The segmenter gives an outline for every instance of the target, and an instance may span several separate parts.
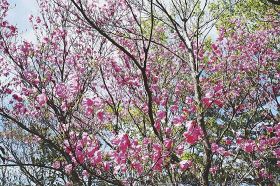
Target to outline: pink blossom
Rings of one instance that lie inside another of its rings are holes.
[[[231,145],[232,143],[232,142],[228,137],[225,141],[226,146],[227,145]]]
[[[186,97],[186,99],[185,103],[188,104],[192,104],[193,103],[193,99],[189,97]]]
[[[6,88],[4,92],[4,93],[9,94],[13,93],[12,92],[12,90],[8,88]]]
[[[60,162],[59,161],[55,161],[54,163],[53,161],[52,167],[55,169],[59,169],[60,167]]]
[[[40,106],[41,107],[45,106],[47,102],[47,97],[45,93],[43,91],[43,93],[38,95],[37,98],[37,100]]]
[[[155,122],[154,126],[158,132],[159,130],[160,132],[161,124],[160,119],[159,121],[158,118]]]
[[[85,106],[90,107],[94,105],[94,101],[92,99],[88,98],[87,97],[84,101]]]
[[[105,162],[103,163],[104,169],[106,172],[109,171],[111,166],[109,162]]]
[[[41,21],[40,17],[37,17],[36,20],[37,23],[40,23]]]
[[[129,134],[123,134],[123,136],[122,134],[120,138],[119,149],[123,152],[124,152],[128,149],[130,145],[130,141],[128,135]]]
[[[211,146],[211,150],[213,153],[217,152],[217,151],[219,147],[216,143],[212,143]]]
[[[274,127],[267,127],[266,130],[270,133],[272,133],[274,129],[272,128]]]
[[[210,168],[209,172],[212,174],[216,174],[219,169],[219,167],[218,166],[214,166]]]
[[[177,155],[182,155],[184,151],[184,146],[183,145],[179,145],[176,149],[175,151]]]
[[[198,140],[198,136],[195,134],[189,134],[188,132],[184,132],[184,134],[183,134],[186,140],[186,142],[190,144],[191,145],[195,144]]]
[[[175,112],[178,110],[178,106],[177,105],[173,105],[170,107],[170,111],[174,113]]]
[[[280,148],[278,148],[274,150],[273,153],[276,158],[280,158]]]
[[[256,146],[252,143],[250,143],[246,142],[243,147],[243,150],[248,153],[250,153],[254,151],[254,146]]]
[[[161,145],[157,143],[155,143],[151,146],[153,146],[153,150],[157,153],[161,153],[162,149]]]
[[[153,165],[153,170],[156,171],[161,172],[162,170],[163,163],[163,159],[162,158],[159,158],[154,160],[155,162],[154,167]]]
[[[170,150],[172,146],[172,142],[173,143],[171,139],[165,139],[164,141],[164,145],[166,149]]]
[[[165,118],[166,114],[166,112],[164,111],[159,111],[161,110],[157,111],[157,115],[156,115],[158,120],[161,120]]]
[[[143,167],[140,162],[132,162],[132,166],[136,171],[137,169],[137,173],[139,174],[142,174],[143,172]]]
[[[73,186],[73,183],[71,181],[67,181],[65,185],[66,186]]]
[[[91,116],[94,110],[93,109],[93,108],[88,107],[86,110],[86,114],[87,116]]]
[[[66,111],[68,107],[67,102],[65,101],[63,101],[61,105],[61,107],[62,111]]]
[[[242,144],[244,141],[245,140],[239,137],[237,137],[236,142],[238,144]]]
[[[233,154],[229,151],[226,151],[223,147],[219,152],[221,155],[227,157],[232,155]]]
[[[97,116],[100,121],[103,122],[104,120],[104,112],[101,110],[97,112]]]
[[[181,171],[184,171],[188,169],[192,166],[192,161],[190,160],[184,160],[179,163],[179,167]]]
[[[55,88],[56,95],[60,98],[64,98],[64,100],[67,96],[67,88],[65,84],[63,83],[59,83],[61,84],[57,84]]]
[[[222,91],[223,87],[223,85],[219,84],[217,85],[212,89],[216,92],[215,93],[221,92],[219,91]]]
[[[183,134],[186,140],[186,142],[190,144],[191,145],[195,144],[200,138],[201,136],[201,132],[200,128],[196,125],[194,121],[191,121],[187,122],[187,124],[188,130]]]
[[[211,106],[212,102],[212,100],[210,98],[206,97],[204,98],[202,98],[202,103],[206,106],[204,107],[209,108]]]
[[[86,151],[86,155],[89,157],[93,157],[95,153],[99,148],[98,146],[91,146],[93,147],[88,147]]]
[[[80,164],[83,164],[85,160],[85,156],[84,156],[83,152],[79,151],[77,152],[76,153],[77,162]]]
[[[98,164],[102,162],[102,154],[100,150],[99,150],[95,152],[94,156],[91,160],[92,165],[94,165]]]
[[[19,102],[22,102],[23,100],[23,98],[17,94],[13,94],[12,97]]]
[[[171,135],[172,129],[168,127],[166,129],[165,127],[165,132],[166,136],[167,136]]]
[[[83,170],[82,173],[82,174],[84,177],[88,177],[89,175],[88,171],[87,170]]]
[[[261,167],[261,163],[260,160],[255,160],[257,161],[253,161],[253,163],[254,167],[259,168]]]
[[[172,119],[172,124],[173,122],[174,126],[179,127],[177,126],[181,126],[185,119],[185,117],[183,116],[174,116],[173,121]]]
[[[214,104],[221,108],[223,107],[223,102],[220,100],[214,100],[213,103]]]
[[[66,173],[69,174],[72,172],[73,168],[72,164],[69,164],[64,167]]]

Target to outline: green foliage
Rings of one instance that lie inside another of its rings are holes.
[[[158,31],[158,32],[156,31],[160,29],[160,28],[164,26],[164,25],[161,20],[154,19],[153,24],[153,37],[156,41],[160,41],[162,43],[166,43],[167,41],[167,39],[166,32],[162,32]],[[142,22],[141,23],[141,27],[143,34],[144,37],[148,39],[150,36],[152,24],[152,22],[151,18],[140,21]]]
[[[254,29],[259,29],[262,27],[268,27],[270,23],[267,20],[267,16],[276,16],[278,11],[280,11],[280,7],[274,6],[276,5],[269,4],[263,1],[257,0],[243,0],[239,1],[236,3],[234,3],[230,1],[218,0],[211,4],[210,8],[214,15],[223,10],[223,14],[219,17],[219,20],[217,24],[217,28],[221,28],[222,27],[226,29],[230,29],[233,25],[232,20],[238,19],[243,21],[245,20],[249,29],[256,30]]]

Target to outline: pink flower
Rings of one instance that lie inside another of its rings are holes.
[[[165,132],[166,136],[169,136],[171,133],[172,132],[171,128],[167,127],[166,129],[165,127]]]
[[[273,127],[266,127],[266,130],[270,133],[272,133],[274,129]]]
[[[61,98],[66,98],[67,96],[67,88],[65,84],[63,83],[59,83],[61,84],[57,84],[55,88],[55,92],[58,97]]]
[[[66,173],[69,174],[72,172],[73,168],[72,164],[69,164],[64,167]]]
[[[67,181],[65,185],[66,186],[73,186],[73,183],[69,181]]]
[[[184,151],[184,146],[183,145],[179,145],[176,149],[175,151],[177,155],[182,155]]]
[[[211,150],[213,153],[217,152],[217,151],[219,147],[216,143],[212,143],[211,146]]]
[[[68,107],[67,102],[65,101],[63,101],[61,107],[62,111],[66,111]]]
[[[125,152],[128,148],[130,145],[130,141],[128,135],[129,134],[123,134],[120,139],[120,141],[119,148],[121,152]]]
[[[159,121],[158,118],[155,122],[154,126],[158,132],[159,130],[160,132],[161,124],[160,119]]]
[[[91,162],[93,166],[94,165],[95,165],[102,162],[102,154],[100,150],[96,151],[92,160]]]
[[[183,116],[174,116],[173,120],[172,121],[172,122],[176,127],[181,126],[185,119],[185,117]]]
[[[151,146],[153,146],[153,149],[155,152],[160,154],[162,150],[162,148],[160,144],[155,143]]]
[[[67,154],[71,153],[71,148],[68,141],[65,141],[64,143],[64,147],[65,151]]]
[[[19,102],[22,102],[23,101],[22,97],[17,94],[13,94],[12,97]]]
[[[254,151],[254,143],[250,143],[246,142],[243,147],[243,150],[248,153],[250,153]]]
[[[153,170],[156,171],[157,171],[161,172],[162,170],[163,163],[163,159],[162,158],[159,158],[154,160],[156,162],[154,166],[153,165]]]
[[[209,108],[211,106],[212,102],[210,98],[206,97],[205,97],[203,98],[202,99],[202,103],[206,106],[204,107]]]
[[[111,166],[109,162],[104,162],[103,165],[104,165],[104,169],[106,172],[109,171]]]
[[[243,139],[239,137],[237,137],[236,142],[238,144],[240,144],[244,142],[244,139]]]
[[[165,118],[166,114],[166,112],[164,111],[159,111],[161,110],[157,111],[157,112],[156,116],[158,120],[161,120]]]
[[[226,156],[231,156],[233,154],[229,151],[227,151],[223,149],[223,151],[220,151],[220,154],[223,156],[228,157]]]
[[[222,108],[223,106],[223,102],[220,100],[214,100],[214,102],[213,103],[219,107]]]
[[[255,160],[257,161],[253,161],[253,166],[257,168],[260,168],[261,167],[261,163],[260,160]]]
[[[227,138],[225,141],[226,146],[227,145],[231,145],[232,143],[232,141],[231,140]]]
[[[140,162],[132,162],[132,164],[131,164],[133,168],[133,169],[137,170],[137,173],[140,174],[143,172],[143,168]]]
[[[170,150],[172,146],[172,142],[173,143],[171,139],[165,139],[164,141],[164,145],[166,149]]]
[[[223,88],[224,87],[220,84],[217,85],[212,89],[216,92],[214,93],[220,92]]]
[[[211,45],[213,50],[216,51],[218,49],[217,45],[213,44]]]
[[[12,90],[8,88],[6,88],[4,92],[4,93],[9,94],[13,93],[12,92]]]
[[[200,138],[201,136],[201,132],[200,128],[196,125],[194,121],[191,121],[187,122],[187,124],[188,130],[183,134],[186,139],[186,142],[190,144],[191,145],[195,144]]]
[[[190,144],[191,145],[195,144],[198,140],[198,136],[194,134],[189,134],[188,132],[184,132],[184,134],[183,134],[186,139],[186,142]]]
[[[94,108],[90,108],[90,107],[86,109],[86,114],[87,116],[91,116],[94,110],[92,109]]]
[[[53,161],[52,167],[55,169],[59,169],[60,167],[60,162],[59,161],[55,161],[54,163]]]
[[[95,153],[99,148],[98,146],[92,146],[94,147],[89,147],[86,151],[87,156],[89,157],[93,157]]]
[[[103,122],[104,120],[104,112],[100,110],[100,111],[97,112],[97,116],[100,121]]]
[[[280,158],[280,148],[278,148],[274,150],[273,153],[276,158]]]
[[[189,97],[186,97],[185,103],[188,104],[192,104],[193,103],[193,99]]]
[[[36,18],[36,22],[38,23],[41,23],[41,20],[39,16]]]
[[[213,166],[215,167],[211,167],[209,171],[210,171],[211,174],[216,174],[219,168],[217,167],[219,166]]]
[[[89,175],[88,171],[87,170],[83,170],[82,173],[82,174],[84,177],[88,177]]]
[[[87,97],[84,101],[85,106],[90,107],[94,105],[94,101],[92,99],[88,98]]]
[[[76,154],[77,158],[77,162],[80,164],[83,164],[85,159],[85,157],[83,153],[82,152],[78,154]]]
[[[38,95],[37,98],[37,102],[38,102],[40,107],[42,107],[46,105],[47,101],[47,97],[45,93],[43,91],[43,93]]]
[[[173,105],[170,107],[170,111],[174,113],[175,112],[178,110],[178,106],[177,105]]]
[[[190,160],[184,160],[179,163],[179,167],[181,171],[184,171],[188,169],[192,166],[192,161]]]

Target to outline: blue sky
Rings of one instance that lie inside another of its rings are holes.
[[[13,24],[17,25],[19,32],[20,32],[24,33],[22,35],[24,39],[31,41],[35,41],[36,40],[30,24],[28,20],[29,16],[29,15],[33,14],[34,15],[38,15],[38,6],[36,0],[7,0],[10,4],[11,8],[8,14],[8,20]],[[212,39],[216,39],[217,33],[216,29],[212,29],[212,30],[209,34]]]
[[[17,25],[19,32],[23,32],[23,35],[24,39],[30,40],[34,39],[34,36],[32,31],[31,26],[28,20],[30,14],[32,14],[36,15],[37,13],[38,8],[36,0],[8,0],[8,1],[10,4],[11,8],[9,12],[8,13],[8,20],[13,24]]]

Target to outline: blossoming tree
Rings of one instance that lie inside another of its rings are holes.
[[[84,0],[38,0],[41,15],[29,17],[38,41],[34,42],[21,39],[16,27],[6,20],[9,4],[6,0],[0,0],[1,12],[0,24],[1,98],[0,113],[3,127],[1,135],[5,152],[3,166],[19,167],[26,176],[26,181],[36,185],[85,185],[102,184],[123,185],[194,184],[207,185],[212,184],[265,183],[272,184],[278,182],[280,161],[279,86],[280,73],[279,64],[279,29],[276,22],[269,27],[248,32],[242,19],[232,19],[230,28],[220,27],[217,39],[213,41],[206,37],[223,11],[212,17],[208,2],[175,0],[166,1],[152,0],[143,1],[119,0],[112,0],[101,3]]]

